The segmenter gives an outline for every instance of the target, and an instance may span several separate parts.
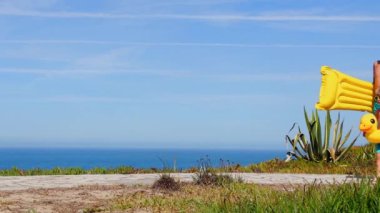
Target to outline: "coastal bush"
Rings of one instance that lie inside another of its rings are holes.
[[[177,171],[176,160],[174,160],[172,165],[166,160],[162,158],[158,158],[160,161],[162,165],[162,167],[161,171],[164,172],[168,173],[171,172],[179,172]]]
[[[174,178],[169,175],[171,174],[161,174],[158,180],[156,180],[152,186],[153,189],[164,190],[172,191],[176,191],[180,189],[180,183],[174,179]]]
[[[208,173],[204,173],[202,174],[198,173],[197,172],[194,178],[194,183],[200,185],[206,185],[223,186],[227,184],[233,183],[234,181],[233,177],[231,177],[231,175],[222,174]]]
[[[135,173],[136,169],[134,167],[130,166],[120,166],[122,167],[118,167],[114,169],[115,173],[120,174],[130,174]]]
[[[216,173],[215,168],[212,167],[211,161],[207,156],[206,158],[202,158],[198,161],[199,167],[198,165],[198,170],[195,174],[193,178],[194,183],[198,185],[204,185],[223,186],[235,182],[235,180],[231,175],[220,173],[221,174]]]
[[[372,161],[375,159],[376,155],[375,149],[375,145],[371,143],[365,145],[364,146],[354,147],[350,150],[353,150],[347,154],[349,156],[346,158],[350,158],[353,161],[357,161],[361,162]]]
[[[242,167],[240,164],[232,162],[229,160],[227,160],[219,159],[219,166],[221,171],[226,172],[232,172],[241,171]]]
[[[298,173],[321,174],[348,174],[364,176],[376,174],[376,166],[374,160],[362,160],[358,161],[356,153],[349,152],[346,158],[336,163],[322,162],[318,162],[301,160],[297,160],[286,162],[284,160],[276,159],[271,160],[247,166],[250,172],[263,173]],[[360,150],[357,151],[360,152]]]
[[[321,123],[317,109],[312,114],[310,119],[305,108],[304,111],[304,115],[307,128],[308,138],[307,138],[298,125],[298,130],[294,138],[292,138],[288,135],[286,135],[285,140],[292,145],[292,153],[295,158],[318,162],[324,161],[327,162],[337,162],[343,158],[358,139],[359,135],[349,142],[348,146],[344,146],[350,137],[352,130],[350,130],[343,136],[343,126],[344,122],[340,120],[339,114],[332,131],[333,135],[331,142],[330,139],[332,123],[331,119],[330,112],[326,110],[326,114],[324,126]],[[290,131],[294,129],[297,123],[294,123]]]

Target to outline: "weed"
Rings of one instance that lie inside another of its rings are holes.
[[[198,170],[193,178],[195,184],[200,185],[207,185],[222,186],[233,183],[235,181],[233,177],[231,175],[225,174],[217,174],[213,168],[211,162],[211,161],[206,155],[206,158],[202,158],[198,161],[199,167],[198,165]]]

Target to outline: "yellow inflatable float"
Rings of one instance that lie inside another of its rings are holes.
[[[350,76],[340,72],[327,66],[321,66],[322,81],[320,91],[319,100],[317,104],[316,103],[316,108],[322,110],[351,110],[372,112],[373,106],[373,84]]]
[[[319,99],[316,105],[316,108],[322,110],[347,110],[366,111],[371,113],[363,115],[361,119],[359,128],[364,134],[368,142],[379,144],[379,154],[380,152],[380,131],[378,128],[378,123],[375,114],[380,116],[380,89],[377,89],[374,95],[373,84],[369,82],[358,79],[326,66],[322,66],[321,69],[322,78]]]

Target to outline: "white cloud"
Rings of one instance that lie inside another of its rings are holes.
[[[260,44],[238,43],[216,43],[178,42],[130,42],[98,40],[0,40],[0,44],[37,44],[35,45],[42,44],[46,45],[53,44],[60,44],[75,45],[80,44],[87,45],[85,44],[98,45],[112,45],[135,46],[181,46],[204,47],[224,47],[247,48],[322,48],[341,49],[339,48],[348,49],[380,49],[380,45],[348,44],[290,44],[283,43],[275,44]]]
[[[230,94],[208,95],[201,94],[193,95],[188,95],[184,95],[176,96],[163,96],[157,101],[164,102],[174,102],[183,104],[196,103],[217,103],[221,102],[228,103],[244,102],[255,103],[259,104],[260,103],[270,104],[275,101],[289,101],[295,99],[292,96],[280,97],[276,94]]]
[[[0,9],[4,11],[13,11],[32,10],[38,10],[49,9],[55,4],[59,1],[56,0],[1,0],[0,3]]]
[[[72,66],[87,69],[111,69],[109,68],[118,69],[124,69],[128,67],[129,67],[129,63],[131,55],[129,49],[125,48],[116,48],[118,49],[113,49],[105,52],[79,58],[74,61],[73,60]],[[130,58],[127,61],[126,58]]]
[[[289,72],[285,73],[267,73],[245,74],[220,74],[208,75],[204,75],[205,78],[222,81],[232,82],[236,81],[237,82],[250,82],[265,81],[269,82],[276,81],[290,82],[307,81],[312,81],[320,79],[320,74],[317,72],[313,73],[297,72],[290,73]]]
[[[123,10],[129,9],[128,7],[134,6],[133,9],[140,8],[156,9],[159,8],[163,7],[173,9],[173,7],[175,8],[179,6],[191,7],[210,6],[222,5],[227,4],[238,4],[246,2],[248,2],[251,0],[193,0],[189,1],[177,0],[159,0],[161,1],[153,0],[121,0],[123,1],[118,1],[110,3],[112,8],[119,9],[117,8],[125,9]]]
[[[81,102],[85,103],[89,102],[104,103],[132,103],[137,101],[132,99],[127,98],[111,97],[101,97],[81,96],[57,96],[59,97],[54,97],[40,98],[34,99],[35,101],[48,102],[53,102],[72,103],[81,103]]]
[[[245,103],[270,104],[274,101],[278,101],[285,102],[294,101],[296,97],[288,96],[280,96],[280,97],[276,94],[219,94],[213,95],[197,94],[193,94],[169,95],[161,94],[153,97],[130,98],[122,97],[87,96],[68,95],[64,96],[41,97],[31,98],[13,98],[9,100],[5,99],[0,100],[0,102],[16,101],[29,102],[63,103],[132,103],[130,104],[136,103],[140,104],[145,103],[145,104],[160,103],[191,104],[204,103],[214,104],[212,103]]]
[[[298,21],[305,21],[344,22],[380,22],[380,16],[363,16],[355,15],[357,16],[345,15],[336,16],[326,15],[230,15],[226,14],[216,15],[197,15],[175,14],[128,14],[106,13],[71,12],[62,12],[56,11],[52,12],[48,12],[21,10],[0,10],[0,16],[14,16],[29,17],[52,18],[82,18],[105,19],[147,19],[178,20],[214,21],[227,21],[272,22],[287,21],[285,22]]]
[[[0,73],[23,74],[28,74],[46,76],[52,77],[69,76],[75,76],[82,75],[80,76],[93,75],[104,75],[115,74],[132,75],[152,76],[175,77],[185,77],[190,75],[190,73],[185,71],[158,70],[152,70],[130,69],[91,69],[87,68],[79,69],[46,69],[24,68],[18,68],[4,67],[0,69]]]
[[[197,72],[191,71],[162,70],[125,69],[44,69],[22,68],[0,68],[0,73],[25,74],[39,75],[43,76],[54,77],[66,76],[107,75],[111,74],[126,75],[156,76],[161,77],[203,79],[212,81],[229,82],[259,82],[263,81],[270,82],[276,82],[280,81],[285,82],[312,81],[320,79],[320,76],[318,72],[313,73],[307,72],[279,73],[256,73],[252,74],[246,73],[237,73],[231,74],[225,73],[203,74]]]

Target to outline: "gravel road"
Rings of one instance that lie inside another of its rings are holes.
[[[33,189],[71,187],[75,187],[85,185],[126,185],[130,186],[135,185],[151,185],[159,176],[159,174],[129,174],[125,175],[119,174],[108,174],[106,175],[62,175],[40,176],[6,176],[0,177],[0,191]],[[361,178],[349,175],[331,175],[309,174],[278,174],[256,173],[230,173],[234,177],[240,177],[246,182],[250,183],[275,185],[278,184],[306,184],[315,182],[327,184],[332,183],[340,183],[357,181]],[[188,173],[174,173],[169,174],[182,182],[189,182],[193,180],[194,174]]]

